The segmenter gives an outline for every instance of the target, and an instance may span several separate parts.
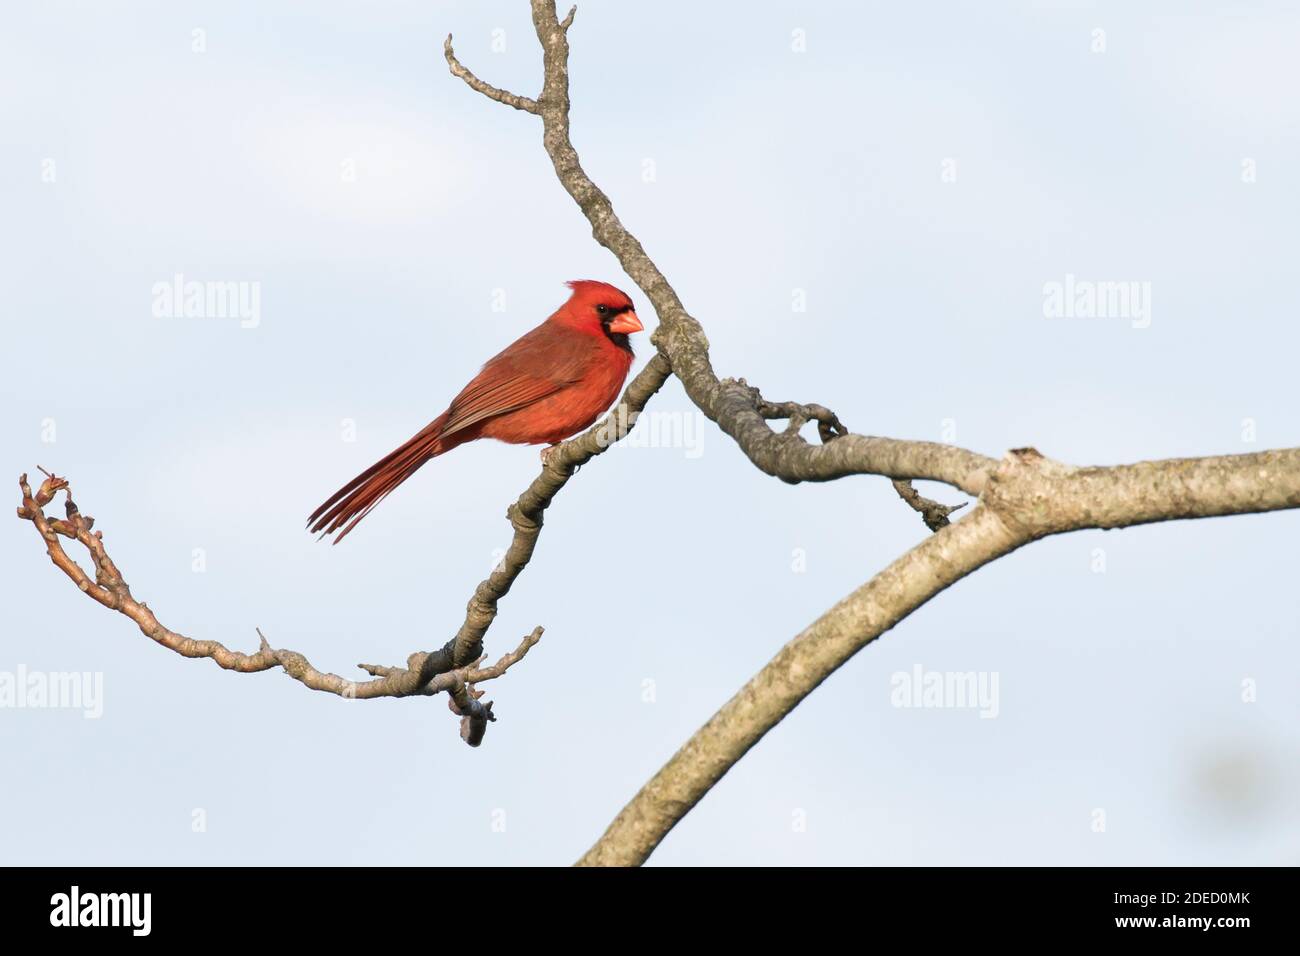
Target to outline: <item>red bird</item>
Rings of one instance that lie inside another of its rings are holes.
[[[557,443],[590,426],[617,399],[634,359],[628,335],[644,330],[628,295],[600,281],[579,280],[566,283],[572,290],[571,298],[544,322],[487,362],[477,376],[452,400],[450,407],[413,437],[348,483],[321,505],[308,519],[311,532],[337,533],[336,544],[385,497],[430,459],[468,441],[486,437],[517,444]]]

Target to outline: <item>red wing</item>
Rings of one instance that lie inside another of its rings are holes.
[[[526,335],[487,363],[479,374],[451,403],[448,419],[440,434],[448,435],[481,421],[528,406],[581,380],[590,359],[590,349],[580,340],[555,335],[553,329],[543,326]]]
[[[568,383],[534,378],[525,378],[489,383],[473,383],[472,387],[477,386],[471,394],[469,387],[453,401],[448,419],[440,434],[445,436],[481,421],[525,407],[563,388]]]

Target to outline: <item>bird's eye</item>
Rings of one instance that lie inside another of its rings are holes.
[[[606,315],[609,311],[608,307],[603,304],[597,305],[597,310],[598,314],[602,315]]]

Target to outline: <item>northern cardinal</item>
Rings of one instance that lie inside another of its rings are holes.
[[[572,297],[544,322],[487,362],[477,376],[453,399],[448,409],[405,443],[353,479],[321,505],[307,520],[311,532],[338,533],[334,543],[340,542],[371,509],[429,460],[465,442],[484,437],[517,444],[554,444],[590,426],[616,400],[634,360],[628,335],[644,330],[629,297],[615,287],[600,281],[577,280],[567,283]]]

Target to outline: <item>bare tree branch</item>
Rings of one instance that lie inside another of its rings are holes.
[[[797,435],[802,427],[810,421],[817,421],[819,437],[823,445],[850,433],[833,412],[821,405],[763,401],[760,396],[757,406],[758,413],[766,420],[786,419],[788,423],[783,435]],[[966,505],[947,506],[921,496],[907,480],[893,479],[892,484],[899,496],[914,510],[921,514],[924,522],[929,529],[936,532],[949,525],[948,516]],[[744,379],[739,379],[736,384],[744,385]]]
[[[573,14],[558,22],[553,0],[530,0],[534,25],[544,53],[544,84],[537,102],[544,126],[544,146],[559,179],[591,224],[594,239],[611,251],[652,303],[661,321],[652,339],[696,405],[734,439],[758,469],[789,482],[831,480],[852,474],[877,474],[894,480],[895,489],[937,532],[826,613],[792,641],[673,757],[625,808],[580,863],[625,865],[642,863],[673,825],[772,727],[856,651],[961,577],[1036,538],[1077,529],[1120,527],[1148,522],[1300,507],[1300,449],[1216,458],[1173,460],[1107,468],[1078,468],[1051,461],[1032,449],[1017,449],[1000,462],[960,448],[851,434],[828,408],[811,404],[769,402],[742,379],[719,380],[711,367],[707,337],[639,242],[620,222],[608,198],[585,173],[569,136],[568,29]],[[957,524],[947,524],[952,508],[925,499],[910,486],[911,478],[941,481],[980,499],[980,505]],[[801,426],[816,419],[822,444],[813,446],[799,436]],[[766,422],[784,417],[789,423],[783,432],[774,432]]]
[[[948,515],[965,507],[966,503],[951,506],[945,505],[924,497],[917,492],[910,481],[894,479],[892,484],[899,496],[914,510],[921,514],[924,522],[931,531],[936,532],[949,525]]]
[[[779,404],[765,401],[758,390],[741,379],[718,380],[710,363],[707,339],[699,322],[687,313],[678,296],[636,238],[621,224],[607,196],[587,177],[569,137],[568,46],[567,31],[573,14],[558,22],[553,1],[531,0],[533,22],[544,52],[544,85],[537,103],[544,126],[543,144],[559,179],[591,223],[594,238],[612,252],[654,306],[660,322],[652,338],[698,408],[732,437],[759,470],[791,483],[832,480],[852,474],[875,474],[897,479],[924,478],[946,483],[974,497],[983,490],[984,479],[997,461],[969,451],[935,443],[903,441],[840,432],[819,446],[806,443],[796,429],[775,433],[766,423]],[[832,412],[819,406],[779,403],[801,409],[812,418],[838,421]],[[467,80],[448,45],[447,54],[455,74],[491,99],[499,99]]]
[[[220,668],[248,674],[279,668],[306,687],[353,700],[438,693],[466,683],[472,684],[498,678],[540,640],[543,630],[540,626],[524,638],[519,647],[490,668],[479,668],[477,659],[470,665],[438,672],[421,685],[419,669],[357,665],[380,679],[358,682],[315,669],[304,655],[295,651],[273,648],[258,628],[260,649],[252,655],[229,649],[218,641],[191,639],[164,626],[145,602],[137,600],[104,546],[102,531],[92,531],[94,519],[83,514],[72,499],[68,480],[50,474],[34,494],[24,474],[19,480],[23,500],[17,516],[32,523],[45,542],[49,558],[84,592],[101,604],[134,620],[146,636],[183,657],[212,659]],[[95,581],[65,552],[59,537],[75,540],[87,549],[95,568]],[[65,519],[49,518],[43,510],[61,490],[65,495]]]
[[[991,476],[990,489],[971,514],[914,547],[796,636],[695,734],[638,793],[579,862],[584,865],[635,865],[643,862],[668,832],[757,741],[828,677],[861,649],[950,585],[993,560],[1041,537],[1086,528],[1115,528],[1156,521],[1260,512],[1300,507],[1300,449],[1213,458],[1156,461],[1116,467],[1074,468],[1047,459],[1031,448],[1011,452]]]
[[[698,321],[687,313],[676,293],[636,239],[621,224],[607,196],[587,177],[569,137],[568,49],[567,33],[574,12],[558,22],[553,2],[532,0],[532,17],[544,54],[544,86],[536,105],[544,123],[544,145],[561,182],[591,223],[594,238],[611,251],[653,304],[660,321],[652,340],[669,361],[693,402],[739,444],[751,461],[766,473],[791,483],[831,480],[853,474],[875,474],[898,479],[925,478],[947,483],[973,496],[979,496],[988,471],[997,461],[966,450],[929,442],[912,442],[837,432],[836,441],[814,446],[801,439],[797,429],[776,433],[766,423],[777,405],[764,400],[758,390],[741,379],[719,380],[712,370],[706,338]],[[505,103],[498,91],[479,80],[456,60],[449,37],[444,49],[453,74],[487,97]],[[811,417],[838,421],[832,412],[820,406],[781,404],[819,412]]]
[[[94,519],[82,514],[72,498],[67,480],[50,474],[33,495],[25,474],[20,479],[22,498],[17,517],[30,521],[44,540],[49,557],[80,589],[99,603],[134,620],[144,634],[161,645],[187,658],[208,658],[224,669],[248,674],[278,668],[308,688],[355,700],[449,693],[452,712],[461,717],[461,736],[474,747],[481,741],[488,722],[495,720],[491,702],[482,702],[474,684],[501,677],[539,641],[544,630],[537,626],[516,649],[489,667],[481,668],[483,640],[496,615],[497,604],[529,561],[541,530],[543,512],[579,467],[625,436],[650,397],[660,388],[670,372],[667,360],[657,354],[627,387],[618,407],[585,433],[557,446],[548,456],[540,473],[507,512],[515,531],[510,548],[497,568],[477,587],[467,606],[466,617],[456,636],[437,651],[412,653],[405,667],[358,664],[375,679],[360,682],[317,670],[301,652],[273,648],[259,631],[260,648],[252,654],[235,651],[214,640],[194,640],[164,626],[144,601],[137,601],[104,546],[101,532],[92,531]],[[61,545],[60,536],[78,541],[89,553],[96,571],[93,581]],[[66,494],[65,519],[49,518],[43,511],[60,490]]]
[[[528,97],[511,93],[493,86],[481,80],[459,62],[454,54],[452,44],[452,35],[449,33],[444,43],[444,54],[452,74],[464,80],[471,88],[496,101],[522,111],[540,115],[539,107],[536,101]]]
[[[985,564],[1019,547],[1026,539],[1010,530],[992,510],[979,506],[963,520],[927,538],[796,636],[703,726],[677,752],[627,804],[596,843],[579,860],[577,865],[628,866],[642,864],[667,834],[748,750],[855,652],[951,584]]]
[[[495,618],[497,605],[530,560],[542,527],[544,513],[554,497],[580,467],[626,435],[634,425],[641,410],[667,379],[671,369],[666,359],[656,354],[627,387],[619,405],[600,422],[581,435],[565,442],[549,454],[541,472],[506,513],[515,531],[511,543],[498,567],[477,587],[467,606],[466,617],[456,636],[443,649],[457,665],[480,655],[482,638]]]

